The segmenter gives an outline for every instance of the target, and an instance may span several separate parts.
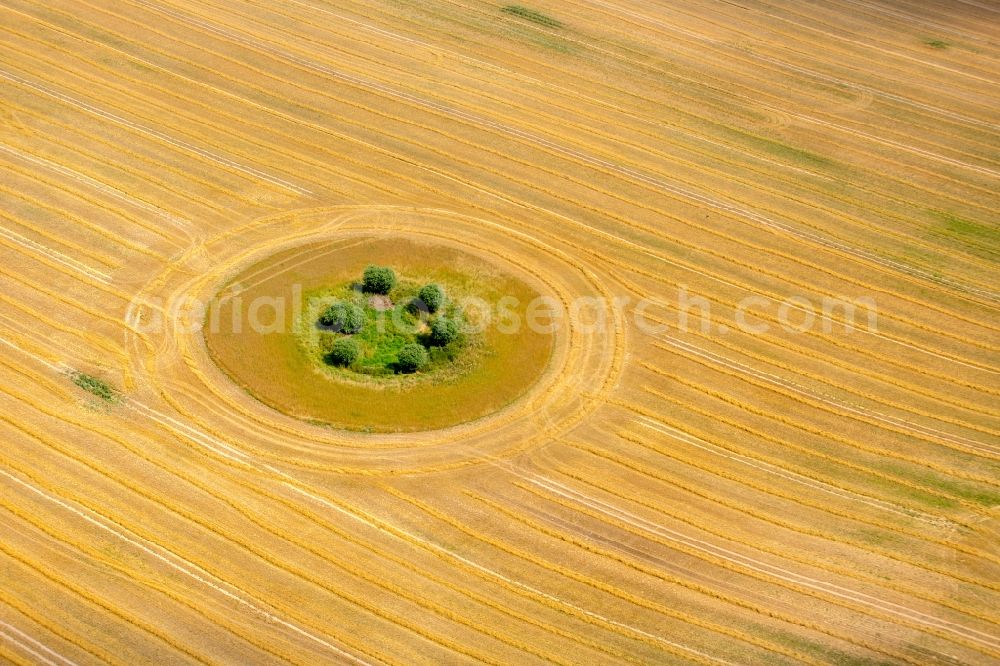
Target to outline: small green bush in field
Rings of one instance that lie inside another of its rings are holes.
[[[355,362],[360,354],[360,348],[356,340],[352,338],[340,338],[333,342],[330,350],[327,355],[327,361],[334,365],[348,366]]]
[[[75,385],[97,397],[107,403],[113,403],[119,401],[119,395],[115,389],[110,386],[107,382],[97,377],[81,372],[74,372],[72,376],[72,380]]]
[[[319,323],[325,327],[330,328],[336,331],[351,334],[355,333],[363,327],[365,319],[363,310],[357,305],[341,302],[337,302],[329,306],[319,317]]]
[[[427,308],[430,313],[436,312],[444,303],[444,293],[440,286],[436,284],[428,284],[421,288],[418,293],[418,297]]]
[[[399,352],[397,364],[400,371],[404,373],[410,373],[415,372],[424,366],[428,361],[428,355],[426,349],[418,343],[411,343],[404,346]]]
[[[397,280],[395,273],[391,268],[370,265],[364,269],[363,278],[363,289],[367,292],[377,294],[388,294],[396,284]]]
[[[455,320],[442,317],[439,317],[432,322],[431,327],[431,342],[437,346],[444,346],[455,340],[458,336],[459,332],[459,327]]]

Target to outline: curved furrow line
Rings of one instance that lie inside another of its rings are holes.
[[[1000,436],[1000,432],[995,428],[981,426],[966,419],[955,418],[941,414],[935,414],[916,407],[888,398],[883,395],[867,392],[827,376],[822,376],[811,373],[801,367],[795,367],[779,359],[756,353],[751,349],[727,342],[723,337],[689,329],[683,333],[697,336],[714,345],[720,346],[737,355],[748,357],[758,362],[779,368],[798,377],[850,394],[888,408],[892,408],[943,423],[947,423],[994,437]],[[997,415],[995,411],[987,409],[977,409],[974,405],[943,399],[944,396],[917,390],[913,387],[894,382],[892,385],[966,411],[971,411],[993,417]],[[867,410],[862,404],[843,401],[832,393],[821,391],[818,395],[830,400],[841,402],[848,408]],[[771,373],[766,373],[773,379],[795,385],[797,389],[810,390],[798,382],[781,378]],[[666,320],[649,315],[648,319],[662,325],[669,324]],[[774,345],[799,356],[799,351],[790,346]],[[835,366],[854,371],[855,367],[844,365]],[[664,344],[653,342],[662,349]],[[739,365],[746,366],[746,364],[733,361]],[[872,371],[866,368],[868,377]],[[976,446],[980,443],[972,441]]]
[[[268,654],[279,662],[301,666],[306,666],[307,662],[284,657],[270,649],[253,634],[248,636],[245,631],[241,633],[228,623],[221,620],[218,616],[214,617],[207,611],[183,596],[174,592],[168,587],[147,574],[140,574],[117,562],[88,543],[70,539],[62,535],[30,514],[0,499],[0,507],[24,523],[29,525],[59,547],[67,550],[89,564],[109,571],[113,571],[138,587],[156,593],[160,596],[188,609],[200,617],[204,627],[212,626],[229,633],[238,639]]]
[[[212,493],[212,489],[206,486],[202,486],[202,489],[206,492]],[[229,501],[222,496],[213,493],[216,497],[222,501]],[[249,519],[254,520],[253,516],[248,514],[244,511],[242,511]],[[36,405],[36,409],[37,408],[41,409],[41,407]],[[302,544],[304,548],[309,546]],[[183,426],[183,424],[178,423],[177,425]],[[237,460],[237,458],[233,458],[233,460]],[[231,456],[226,455],[230,458]],[[237,507],[238,511],[240,509]]]
[[[260,486],[253,486],[236,476],[226,475],[230,481],[282,505],[305,518],[344,539],[417,574],[456,591],[511,618],[530,624],[555,635],[575,641],[614,657],[636,663],[641,663],[634,658],[611,647],[602,642],[568,631],[524,613],[519,612],[470,589],[460,587],[455,583],[416,566],[406,559],[395,555],[389,550],[378,549],[326,518]],[[447,559],[461,569],[476,576],[479,580],[504,585],[506,589],[547,607],[554,607],[570,617],[581,619],[571,606],[564,607],[536,594],[530,593],[492,572],[487,572],[450,552],[414,539],[407,533],[387,525],[379,526],[369,520],[360,519],[362,524],[390,535],[404,542],[409,546],[427,551],[439,559]],[[614,629],[614,625],[605,626],[599,623],[595,626]],[[627,633],[617,632],[624,637]]]
[[[225,497],[216,493],[212,493],[216,498],[227,503],[231,504],[231,502],[225,499]],[[254,520],[252,515],[242,510],[241,511],[248,519]],[[199,486],[203,490],[207,492],[211,492],[210,488],[206,486]],[[270,531],[274,531],[274,528],[272,528],[261,525]],[[332,561],[330,562],[336,566],[343,566]],[[374,578],[368,576],[368,579],[374,581]],[[304,547],[308,547],[306,545],[300,544]],[[442,581],[442,578],[437,580]],[[175,474],[178,472],[172,472]],[[288,536],[286,533],[286,537]]]
[[[577,538],[567,532],[575,530],[575,526],[569,523],[560,524],[566,531],[560,532],[499,503],[466,490],[466,495],[483,503],[502,515],[538,533],[559,541],[570,544],[584,551],[668,583],[673,583],[701,591],[709,596],[718,598],[721,594],[713,588],[704,588],[697,584],[691,584],[658,568],[635,561],[635,553],[630,552],[626,555],[618,554],[615,542],[609,544],[613,550],[592,545],[592,539]],[[846,634],[828,627],[830,622],[825,618],[821,629],[811,621],[799,619],[802,613],[787,613],[759,607],[754,602],[744,601],[742,605],[764,615],[804,627],[818,630],[828,635],[877,653],[888,656],[896,661],[920,665],[923,661],[893,649],[880,646],[857,636],[857,632]],[[522,507],[538,519],[540,512],[532,508]],[[929,651],[939,658],[945,655],[935,650]],[[842,607],[853,610],[846,602],[840,602]],[[722,560],[716,560],[715,564],[725,566]],[[642,559],[657,559],[647,556]],[[904,623],[897,621],[897,626]]]
[[[939,528],[950,523],[947,519],[850,490],[829,482],[816,475],[806,475],[778,462],[735,452],[730,448],[704,440],[678,428],[669,425],[653,417],[642,416],[636,423],[678,441],[698,449],[761,471],[779,478],[810,488],[908,518],[916,518],[928,525]],[[926,527],[910,529],[886,521],[849,515],[850,519],[950,548],[959,548],[958,544],[939,538],[928,532]],[[980,558],[991,558],[1000,564],[1000,558],[976,549],[964,547],[963,552]]]
[[[995,437],[1000,436],[1000,429],[979,425],[966,419],[955,418],[942,414],[934,414],[923,410],[915,406],[896,401],[883,395],[869,393],[850,385],[830,378],[811,374],[801,368],[796,368],[778,359],[767,358],[749,349],[742,349],[717,337],[710,340],[714,343],[732,352],[746,356],[756,361],[776,367],[800,376],[886,407],[900,410],[916,416],[920,416],[944,423],[947,423]],[[966,403],[948,403],[965,411],[972,411],[990,416],[998,416],[997,412],[986,409],[982,411],[972,408]],[[709,339],[707,335],[702,337]]]
[[[348,137],[312,122],[290,115],[250,99],[183,75],[105,43],[96,41],[79,34],[63,30],[48,22],[17,10],[10,10],[28,17],[60,33],[71,37],[120,54],[144,66],[162,71],[167,74],[255,108],[259,109],[275,117],[343,139]],[[349,155],[330,150],[321,145],[314,145],[314,149],[321,151],[336,159],[336,163],[345,162],[356,166],[360,172],[375,172],[389,180],[397,180],[398,176],[381,169],[370,163],[363,162]],[[327,163],[323,163],[322,169],[337,173],[373,189],[384,192],[397,197],[400,193],[376,181],[366,179],[359,173],[349,173]],[[221,72],[209,70],[202,65],[178,56],[168,55],[148,45],[143,45],[146,49],[165,57],[176,60],[192,67],[206,71],[237,84],[247,85],[263,95],[266,91],[247,82],[242,82]],[[122,43],[133,43],[116,33],[111,33]],[[302,107],[321,115],[327,115],[321,109]],[[264,133],[273,134],[273,129],[257,125]],[[150,27],[151,31],[167,38],[165,34],[161,33]],[[210,183],[202,183],[211,187]]]
[[[965,341],[969,341],[967,338]]]
[[[957,633],[988,643],[992,648],[1000,647],[1000,637],[973,629],[886,601],[882,597],[847,589],[841,586],[800,575],[753,558],[749,558],[739,553],[698,539],[691,540],[691,537],[651,522],[610,504],[582,494],[569,487],[547,478],[533,475],[521,477],[526,481],[562,497],[641,528],[684,543],[689,546],[707,548],[717,554],[722,553],[745,559],[745,564],[763,568],[770,571],[793,576],[798,583],[809,585],[816,584],[822,586],[826,591],[835,590],[857,601],[871,604],[889,612],[903,612],[913,619],[930,623],[942,628],[949,627]]]
[[[205,376],[204,371],[198,367],[198,361],[185,352],[184,359],[190,369],[200,380],[202,384],[218,396],[224,403],[229,402],[236,411],[277,430],[294,434],[301,438],[310,438],[319,433],[315,430],[304,432],[298,429],[290,430],[280,424],[272,424],[261,421],[256,416],[232,401],[231,397],[214,385],[213,381]],[[553,253],[559,256],[561,251],[520,231],[513,231],[488,220],[475,220],[485,227],[491,227],[511,238],[516,238],[548,253]],[[162,387],[157,387],[161,398],[181,414],[185,414],[185,409],[177,401],[171,393],[184,391],[173,386],[170,391]],[[563,293],[560,287],[552,283],[550,277],[533,269],[526,269],[543,283],[548,283],[563,301],[564,307],[569,307],[569,295]],[[530,409],[538,411],[545,405],[554,409],[559,405],[551,402],[549,398],[551,390],[538,399],[542,402],[527,404]],[[570,352],[577,358],[585,357],[589,343],[584,338],[570,348]],[[487,251],[492,245],[488,243],[484,244],[477,236],[475,240],[463,239],[463,244],[468,247],[473,247]],[[480,432],[491,424],[484,420],[471,431],[467,429],[463,430],[464,435]],[[616,372],[620,372],[622,353],[619,345],[614,352]],[[424,235],[446,239],[449,234],[424,229]],[[614,374],[608,377],[603,386],[598,392],[607,391],[613,383]],[[275,459],[274,452],[255,450],[255,454],[267,458]],[[578,272],[585,277],[589,276],[589,271],[581,267],[576,267],[573,272]],[[345,470],[336,468],[329,469],[323,466],[305,465],[314,469],[324,469],[341,472]],[[440,211],[431,211],[436,215],[445,219],[453,217]],[[239,442],[239,448],[246,448],[249,442],[245,440]],[[532,443],[532,438],[519,445],[520,449]],[[336,222],[338,229],[343,229],[344,219]],[[203,422],[201,426],[211,431],[213,426]],[[398,207],[383,207],[387,210],[405,210]],[[602,295],[606,298],[611,299],[613,295],[605,291]],[[285,230],[285,241],[297,236],[288,236],[289,232]],[[291,462],[287,457],[277,456],[285,462]],[[622,331],[618,330],[615,336],[620,336]],[[210,283],[213,278],[209,276],[206,280]],[[314,233],[310,230],[304,233],[308,235]],[[572,367],[572,363],[567,360],[567,366]],[[216,432],[216,436],[227,437]],[[322,440],[328,439],[325,433]],[[237,229],[233,234],[240,234]],[[197,422],[197,417],[192,417]]]
[[[328,508],[333,507],[339,512],[371,528],[385,532],[430,552],[439,557],[445,556],[452,561],[461,564],[468,570],[491,582],[502,582],[521,592],[529,592],[528,597],[556,607],[563,610],[577,611],[585,621],[599,620],[598,625],[613,629],[627,629],[628,634],[642,636],[641,632],[615,622],[605,620],[598,615],[578,608],[549,595],[540,596],[536,590],[480,566],[457,554],[381,521],[376,521],[371,516],[365,517],[359,515],[316,495],[312,491],[306,490],[286,475],[280,474],[277,478],[281,479],[283,484],[313,502],[319,502]],[[280,503],[322,525],[346,539],[370,549],[371,547],[316,514],[267,491],[261,486],[252,486],[238,476],[227,475],[231,481]],[[415,569],[404,560],[379,551],[380,556],[389,558],[424,576],[430,576],[439,583],[443,581],[427,572]],[[469,591],[462,592],[490,606],[489,600]],[[492,605],[505,612],[510,612],[493,603]],[[555,626],[546,628],[556,632]],[[531,618],[521,617],[527,622]],[[599,644],[592,647],[600,648]]]
[[[560,30],[535,24],[523,24],[523,27],[548,38],[562,40],[582,49],[598,54],[606,59],[627,65],[630,71],[648,71],[658,76],[667,76],[702,88],[707,87],[705,81],[713,78],[710,72],[700,69],[696,78],[681,75],[675,68],[664,68],[661,64],[648,62],[648,53],[635,50],[619,42],[610,42],[598,38],[580,39]],[[755,76],[753,72],[762,70],[761,62],[751,64],[749,71],[741,73],[743,77],[754,82],[755,86],[748,90],[758,95],[765,86],[776,84],[774,77]],[[731,63],[734,55],[738,57],[744,54],[743,42],[733,44],[702,38],[696,40],[700,44],[711,42],[720,44],[732,52],[714,58],[717,64]],[[739,84],[739,79],[716,79],[720,83],[715,87],[708,87],[724,97],[731,97],[733,88]],[[496,14],[480,9],[473,8],[454,0],[445,0],[450,4],[463,10],[476,13],[484,20],[496,20]],[[675,50],[681,41],[675,34],[663,37]],[[705,49],[700,48],[694,56],[700,63],[706,60]],[[788,96],[773,95],[774,101],[780,105]],[[589,13],[592,9],[578,4],[581,13]],[[681,29],[681,35],[699,35],[695,32]],[[625,50],[635,53],[637,57],[631,58],[621,52]],[[471,27],[469,23],[458,20],[461,24]],[[615,25],[622,20],[619,14]],[[597,44],[608,44],[608,49]],[[641,28],[641,24],[630,23]],[[845,84],[840,88],[851,88]],[[656,30],[646,25],[647,29]],[[921,125],[921,129],[929,128]],[[615,12],[605,12],[610,15]]]

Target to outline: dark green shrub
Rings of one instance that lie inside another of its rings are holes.
[[[360,348],[355,338],[338,338],[333,344],[327,356],[327,361],[333,365],[348,366],[355,362],[360,354]]]
[[[363,288],[366,292],[378,294],[388,294],[396,284],[397,280],[395,273],[391,268],[370,265],[364,270],[363,279]]]
[[[321,325],[339,332],[350,334],[358,332],[364,326],[364,311],[358,306],[350,303],[338,302],[329,306],[320,316],[318,320]]]
[[[440,346],[444,346],[455,340],[458,336],[459,332],[459,326],[455,320],[443,317],[439,317],[431,323],[431,340],[434,345]]]
[[[397,368],[404,373],[411,373],[416,371],[423,367],[428,362],[428,355],[426,349],[421,345],[414,343],[410,343],[402,347],[398,354]]]
[[[428,284],[421,288],[418,293],[418,297],[424,304],[430,313],[434,313],[440,308],[444,301],[444,293],[440,286],[436,284]]]
[[[72,376],[72,381],[80,388],[108,403],[112,403],[117,402],[119,397],[116,391],[105,381],[97,377],[81,372],[75,372]]]

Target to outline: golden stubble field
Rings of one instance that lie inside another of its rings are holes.
[[[470,0],[405,3],[371,1],[1,0],[0,10],[0,659],[23,664],[466,663],[995,663],[1000,657],[1000,429],[998,239],[1000,7],[984,0],[646,3],[633,0],[545,0],[520,8]],[[416,234],[516,266],[568,306],[583,297],[623,303],[604,328],[566,323],[541,380],[507,410],[453,429],[371,436],[311,426],[254,402],[212,364],[193,327],[196,298],[266,253],[336,238],[353,234]],[[71,382],[73,371],[101,377],[122,391],[122,400],[105,406]],[[822,326],[824,298],[876,304],[877,328],[862,311],[851,333],[841,307]]]

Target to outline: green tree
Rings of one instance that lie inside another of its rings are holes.
[[[388,294],[396,284],[397,280],[395,273],[391,268],[370,265],[364,269],[363,278],[363,288],[366,292],[378,294]]]
[[[434,313],[440,308],[444,301],[444,293],[440,286],[436,284],[428,284],[421,288],[418,293],[418,298],[426,305],[427,309],[430,313]]]
[[[353,334],[361,330],[364,324],[364,312],[359,306],[349,303],[337,302],[330,305],[320,316],[318,320],[322,326],[348,334]]]
[[[434,345],[441,346],[445,346],[457,338],[459,333],[459,327],[457,323],[454,319],[440,317],[431,322],[431,340]]]
[[[412,373],[420,369],[428,362],[428,355],[426,349],[422,346],[416,343],[409,343],[402,347],[398,354],[398,360],[397,364],[400,371],[404,373]]]
[[[360,348],[355,338],[343,337],[337,339],[333,344],[327,356],[328,362],[334,365],[343,366],[348,366],[355,362],[360,354]]]

